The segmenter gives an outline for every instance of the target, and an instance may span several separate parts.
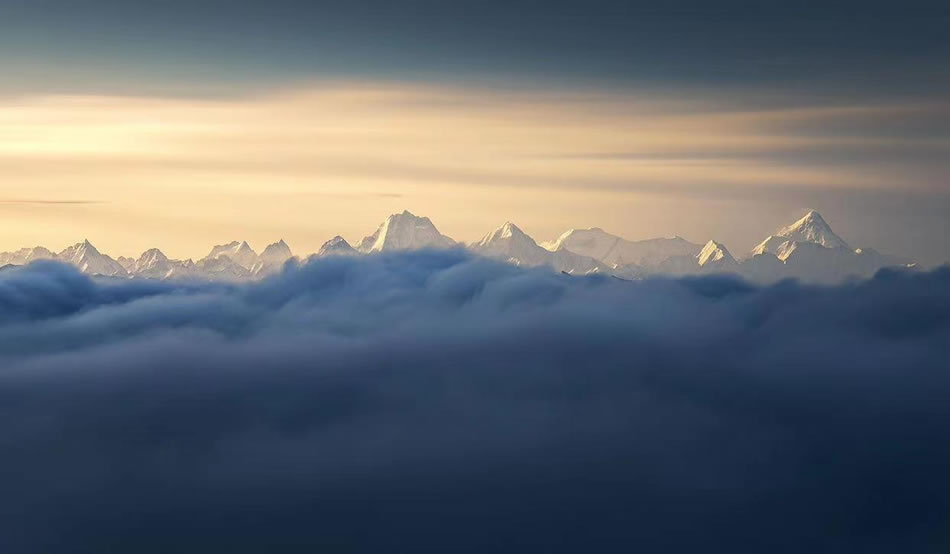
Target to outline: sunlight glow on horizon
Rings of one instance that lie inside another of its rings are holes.
[[[885,190],[895,185],[893,174],[845,161],[799,162],[794,156],[820,154],[826,149],[884,150],[907,142],[887,135],[836,136],[827,130],[856,121],[896,119],[927,106],[818,106],[801,108],[742,110],[703,100],[574,91],[496,91],[382,82],[341,82],[246,98],[199,99],[68,95],[29,96],[0,101],[0,167],[7,183],[0,202],[38,201],[36,206],[0,204],[0,251],[38,243],[57,249],[93,234],[104,250],[131,256],[157,244],[176,257],[199,257],[213,244],[244,237],[260,246],[284,237],[300,252],[312,251],[332,235],[341,234],[355,242],[389,213],[405,208],[434,218],[442,231],[460,240],[472,241],[506,219],[517,220],[543,241],[570,227],[602,225],[631,238],[706,232],[707,221],[689,225],[720,198],[763,197],[786,190]],[[646,214],[672,202],[680,212],[663,225]],[[927,190],[927,181],[898,183],[906,190]]]

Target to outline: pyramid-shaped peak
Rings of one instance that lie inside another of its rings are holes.
[[[805,215],[792,224],[777,231],[776,236],[796,241],[813,243],[830,248],[848,247],[847,243],[834,233],[824,218],[816,210],[809,210]]]
[[[288,258],[292,257],[292,253],[288,245],[282,239],[277,242],[272,243],[265,247],[261,254],[261,258],[267,258],[268,260],[283,261]]]
[[[814,210],[809,210],[805,215],[790,226],[788,227],[796,228],[800,228],[808,226],[818,226],[830,230],[830,227],[820,213]]]
[[[416,219],[423,220],[428,218],[422,216],[418,216],[414,214],[408,210],[403,210],[403,212],[390,215],[388,219],[392,220],[393,219],[400,219],[404,218],[409,219]]]
[[[83,241],[65,249],[60,255],[68,255],[66,256],[80,255],[85,253],[96,254],[100,254],[97,249],[88,239],[84,239]]]
[[[321,249],[326,248],[332,248],[344,246],[348,246],[351,244],[347,240],[339,235],[338,235],[322,244]]]
[[[734,258],[724,245],[714,240],[709,240],[704,246],[697,256],[697,259],[700,266],[705,266],[708,264],[715,263],[720,265],[725,264],[732,264],[736,263]]]
[[[335,254],[341,254],[348,255],[357,254],[357,251],[341,236],[337,235],[323,244],[316,255],[321,256]]]
[[[250,247],[246,241],[233,241],[227,244],[215,246],[204,260],[208,260],[220,257],[227,257],[233,262],[249,270],[258,260],[258,256],[254,250]]]
[[[431,224],[430,217],[417,215],[407,210],[403,210],[402,212],[390,215],[387,219],[388,222],[397,221],[412,221]]]
[[[65,249],[56,256],[61,260],[77,266],[81,272],[92,275],[105,275],[109,276],[126,274],[125,268],[109,256],[101,254],[87,239]]]
[[[213,257],[221,253],[227,252],[230,253],[235,253],[245,251],[253,252],[253,250],[246,241],[239,241],[235,240],[228,243],[214,246],[208,257]]]
[[[286,242],[282,239],[281,239],[276,242],[268,244],[265,248],[265,252],[268,249],[282,249],[289,248]]]
[[[503,236],[521,236],[526,235],[518,226],[511,222],[507,221],[501,226],[500,230]]]
[[[426,248],[443,248],[450,247],[455,243],[451,239],[441,234],[429,218],[416,216],[406,209],[402,213],[390,215],[377,229],[373,234],[365,237],[357,244],[356,249],[365,253],[395,250]]]
[[[168,260],[167,256],[158,248],[152,248],[143,252],[139,258],[139,260]]]
[[[473,244],[476,248],[481,248],[497,242],[510,239],[514,239],[523,242],[529,241],[534,245],[534,240],[521,230],[518,226],[508,220],[501,226],[487,234],[479,241]]]

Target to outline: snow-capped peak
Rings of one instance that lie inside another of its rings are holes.
[[[139,258],[136,263],[137,266],[150,266],[168,260],[167,256],[158,249],[153,247],[152,249],[146,250]]]
[[[357,245],[356,249],[365,253],[395,250],[430,248],[444,248],[454,246],[454,241],[448,237],[441,234],[428,217],[419,217],[406,210],[399,214],[392,214],[383,222],[373,234],[362,239]]]
[[[258,260],[258,256],[254,250],[250,247],[246,241],[239,242],[234,240],[231,243],[214,246],[211,251],[204,259],[206,260],[215,259],[225,255],[234,262],[246,269],[250,270]]]
[[[636,265],[653,266],[671,258],[685,256],[689,257],[694,256],[700,251],[701,246],[690,242],[678,236],[671,238],[658,238],[636,241],[630,241],[609,233],[598,227],[583,229],[572,229],[564,233],[555,241],[542,244],[544,248],[554,251],[562,248],[584,256],[588,256],[611,266],[618,267],[631,264]]]
[[[280,239],[279,241],[268,245],[261,253],[259,257],[263,260],[272,261],[277,261],[281,262],[285,261],[293,256],[291,250],[284,240]]]
[[[816,211],[810,210],[806,215],[794,223],[779,230],[776,235],[801,242],[810,242],[822,245],[828,248],[848,247],[847,243],[834,233],[822,216]]]
[[[547,265],[558,271],[562,271],[574,274],[584,274],[605,269],[594,259],[574,253],[562,248],[556,250],[552,252],[538,245],[535,240],[511,222],[505,222],[502,226],[487,234],[479,241],[471,245],[471,249],[480,255],[504,261],[520,266],[529,267]]]
[[[482,255],[507,261],[516,260],[518,265],[532,266],[550,263],[551,256],[550,252],[542,248],[529,236],[511,222],[507,222],[484,236],[481,240],[471,245],[472,249]]]
[[[160,250],[155,247],[144,252],[127,270],[135,275],[141,277],[162,279],[174,276],[184,276],[183,273],[188,266],[188,263],[175,260],[171,260]]]
[[[502,240],[526,240],[537,246],[534,240],[526,234],[517,226],[510,222],[506,222],[502,226],[487,234],[472,247],[483,247],[495,242]]]
[[[22,248],[13,252],[6,252],[0,253],[0,267],[8,264],[15,265],[25,265],[37,260],[46,259],[55,259],[56,255],[45,247],[39,246],[31,248]]]
[[[783,248],[783,244],[787,242],[793,243],[797,242],[812,243],[828,248],[841,248],[850,249],[847,243],[833,232],[831,228],[820,214],[814,210],[810,210],[806,215],[790,225],[783,227],[767,238],[752,251],[753,255],[767,252],[778,255],[782,259],[780,252]]]
[[[287,261],[293,257],[293,255],[288,245],[282,239],[277,242],[268,245],[260,254],[256,256],[256,260],[249,268],[252,274],[261,276],[279,272]]]
[[[317,254],[318,256],[339,255],[353,255],[359,253],[341,236],[337,235],[323,244]]]
[[[123,266],[109,256],[102,254],[87,239],[82,242],[66,248],[58,254],[57,258],[75,266],[84,273],[92,275],[101,275],[110,276],[125,275],[128,273]]]
[[[733,256],[729,252],[725,246],[713,240],[709,240],[705,245],[697,256],[698,263],[701,267],[712,266],[732,265],[737,263]]]

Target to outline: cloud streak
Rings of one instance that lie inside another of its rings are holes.
[[[51,205],[62,206],[81,205],[100,204],[104,202],[97,200],[65,200],[43,199],[0,199],[0,204],[9,205],[40,206]]]
[[[762,289],[724,278],[626,282],[608,278],[575,278],[540,270],[523,270],[452,251],[322,259],[250,285],[89,280],[68,267],[46,262],[0,272],[0,474],[2,551],[207,550],[473,551],[696,551],[712,544],[734,552],[789,551],[940,552],[947,544],[950,480],[946,475],[950,382],[946,367],[950,337],[950,272],[884,273],[868,282],[826,289],[787,283]]]

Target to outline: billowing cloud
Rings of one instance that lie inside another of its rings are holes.
[[[44,263],[0,271],[0,549],[4,552],[330,551],[693,552],[712,549],[733,552],[943,552],[948,544],[950,408],[950,271],[881,274],[871,281],[831,288],[807,287],[788,282],[759,289],[725,278],[631,281],[524,270],[450,251],[322,259],[252,285],[90,280],[66,266]]]

